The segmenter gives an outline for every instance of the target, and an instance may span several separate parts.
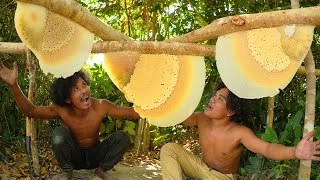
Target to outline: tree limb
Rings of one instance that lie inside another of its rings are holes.
[[[168,40],[166,41],[186,42],[193,43],[202,42],[211,39],[213,39],[219,36],[235,32],[253,29],[274,27],[289,24],[320,25],[320,6],[315,6],[317,7],[312,7],[296,9],[282,10],[277,11],[260,13],[252,14],[245,14],[237,16],[233,16],[225,17],[215,20],[208,25],[202,28],[193,31],[183,35]]]
[[[103,53],[107,52],[128,51],[135,51],[140,53],[149,54],[163,54],[161,53],[176,55],[185,55],[210,56],[215,56],[215,45],[205,45],[190,43],[181,43],[175,42],[171,43],[161,42],[146,41],[142,42],[136,41],[119,41],[121,42],[115,41],[99,41],[94,43],[92,50],[92,53]],[[22,43],[16,43],[0,42],[0,53],[7,54],[26,54],[27,47]]]
[[[99,41],[101,42],[96,42],[93,47],[93,52],[100,53],[108,52],[125,51],[135,51],[144,54],[163,54],[161,53],[176,55],[185,55],[208,56],[214,56],[215,54],[215,46],[213,45],[204,45],[192,43],[182,43],[174,42],[170,43],[162,42],[147,41],[141,42],[137,41],[127,42],[109,41],[111,42]]]
[[[208,57],[215,56],[215,46],[211,45],[204,45],[191,43],[187,43],[171,42],[173,43],[147,41],[143,42],[136,41],[128,42],[124,42],[112,41],[108,42],[102,41],[98,41],[100,42],[95,42],[92,49],[92,53],[100,53],[122,51],[134,51],[142,53],[151,54],[159,54],[164,53],[178,55],[193,55],[204,56]],[[0,42],[0,54],[26,54],[28,48],[22,43],[16,43]],[[306,71],[304,66],[302,66],[298,69],[297,74],[306,76]],[[315,69],[316,76],[320,76],[320,69]]]

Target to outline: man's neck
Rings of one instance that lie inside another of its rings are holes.
[[[208,119],[208,122],[211,127],[220,127],[218,128],[223,127],[225,127],[231,123],[232,122],[229,117],[225,117],[227,118],[217,119],[213,119],[215,118]]]
[[[89,111],[90,108],[86,109],[80,109],[73,107],[71,107],[71,111],[74,116],[79,117],[86,117],[88,115]]]

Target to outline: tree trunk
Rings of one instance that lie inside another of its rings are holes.
[[[33,169],[36,176],[40,175],[40,169],[38,156],[37,141],[37,122],[35,119],[27,117],[27,131],[26,135],[31,137],[31,151],[32,155]],[[29,82],[28,99],[33,103],[35,103],[35,95],[36,75],[36,67],[35,58],[32,54],[30,50],[28,50],[27,53],[27,67],[29,71]]]
[[[315,68],[314,59],[311,50],[310,50],[307,55],[305,61],[307,75],[306,78],[307,82],[306,97],[306,108],[305,112],[304,131],[303,136],[310,132],[314,129],[315,113],[315,103],[316,87],[316,83]],[[300,161],[299,178],[299,180],[303,180],[310,179],[311,169],[311,161]],[[313,140],[313,138],[310,139]]]

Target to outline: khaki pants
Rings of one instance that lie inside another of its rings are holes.
[[[235,179],[235,175],[231,174],[224,174],[210,168],[203,162],[201,158],[196,156],[179,145],[174,143],[168,143],[163,146],[160,153],[161,165],[163,180],[183,180],[183,174],[189,177],[197,179],[206,180],[231,180]]]

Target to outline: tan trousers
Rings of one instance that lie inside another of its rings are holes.
[[[203,162],[201,158],[188,151],[178,144],[173,143],[169,143],[164,145],[161,149],[160,157],[161,161],[161,165],[163,180],[183,180],[183,174],[191,178],[203,180],[231,180],[235,179],[235,175],[231,174],[224,174],[210,168]]]

